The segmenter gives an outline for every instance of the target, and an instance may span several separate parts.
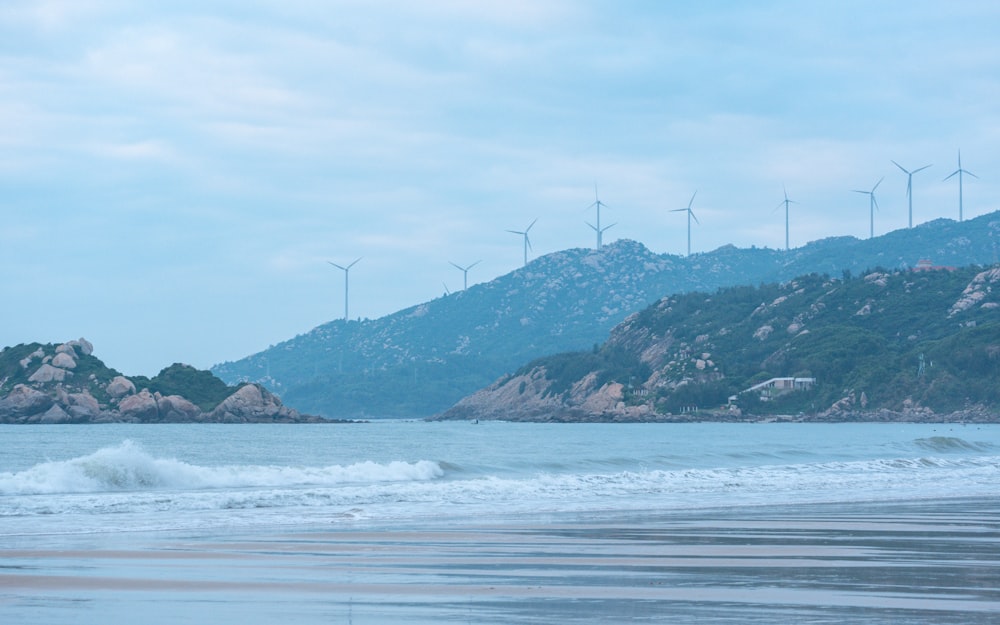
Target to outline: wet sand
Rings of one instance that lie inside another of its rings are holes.
[[[11,537],[0,548],[0,623],[205,623],[251,625],[270,623],[535,623],[610,622],[717,623],[1000,623],[1000,500],[942,500],[915,502],[766,507],[620,515],[612,513],[521,518],[479,523],[430,522],[407,526],[371,527],[360,521],[334,521],[326,528],[273,528],[235,533],[129,533],[64,536]]]

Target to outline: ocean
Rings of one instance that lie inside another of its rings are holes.
[[[0,426],[0,622],[9,623],[466,623],[619,622],[1000,623],[1000,425],[922,424],[548,424],[375,421],[368,423],[325,425],[182,425]]]

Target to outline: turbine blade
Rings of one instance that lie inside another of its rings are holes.
[[[951,178],[957,174],[959,174],[961,170],[957,170],[942,180],[945,181]]]
[[[884,177],[882,177],[874,186],[872,189],[872,192],[874,192],[878,187],[884,179]]]
[[[361,257],[358,258],[347,266],[347,270],[348,270],[356,264],[363,258]]]
[[[685,212],[689,210],[688,208],[683,208],[679,209],[672,209],[668,212]]]
[[[697,193],[697,191],[695,191],[691,198],[687,207],[689,209],[690,209],[692,205],[694,200]]]
[[[871,193],[869,191],[857,190],[853,190],[851,191],[863,194],[867,194]]]
[[[456,268],[460,270],[464,271],[464,268],[463,268],[459,265],[453,262],[449,261],[450,264]]]
[[[700,222],[696,216],[693,212],[694,211],[690,211],[689,214],[692,219],[694,219],[694,221],[700,225]]]
[[[527,235],[526,233],[525,235],[525,242],[527,246],[527,247],[530,251],[534,251],[533,250],[530,240]]]
[[[328,261],[328,263],[339,269],[344,270],[346,271],[345,267],[342,266],[332,262],[333,261]]]
[[[613,223],[609,225],[604,227],[601,231],[602,233],[617,224],[615,223]]]
[[[534,226],[538,219],[536,217],[526,229],[525,232],[525,234]]]
[[[522,231],[506,230],[506,232],[522,235],[526,234],[526,233]]]
[[[912,174],[911,175],[926,169],[932,166],[932,164],[930,164],[919,168],[910,173]]]
[[[590,227],[596,232],[597,230],[596,226],[588,222],[585,222],[587,226],[588,225]]]
[[[482,261],[483,260],[479,260],[469,265],[465,270],[467,271],[473,267],[481,263]]]
[[[900,165],[896,161],[892,160],[890,161],[895,165],[901,170],[908,175],[911,175],[911,173]]]
[[[966,174],[978,179],[979,177],[971,172],[966,170],[963,170],[965,174]]]

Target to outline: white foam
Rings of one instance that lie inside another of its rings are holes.
[[[131,441],[126,441],[117,446],[104,448],[89,455],[67,460],[42,463],[16,473],[0,473],[0,494],[9,495],[72,493],[91,493],[113,491],[139,491],[165,489],[189,490],[224,488],[271,487],[427,480],[443,477],[444,470],[439,463],[430,461],[378,463],[367,461],[344,466],[305,467],[238,465],[212,467],[194,465],[171,458],[155,458]]]

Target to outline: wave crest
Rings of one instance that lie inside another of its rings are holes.
[[[40,463],[24,471],[0,474],[0,495],[19,495],[147,490],[154,489],[196,489],[263,487],[330,486],[353,483],[358,484],[433,480],[444,476],[445,470],[439,463],[430,461],[377,463],[369,461],[344,466],[306,467],[250,465],[200,466],[169,458],[157,458],[144,451],[141,446],[131,441],[125,441],[118,446],[103,448],[89,455],[66,460]]]
[[[913,441],[916,446],[920,448],[936,452],[979,452],[990,451],[992,444],[972,442],[958,437],[944,436],[934,436],[926,438],[920,438]]]

